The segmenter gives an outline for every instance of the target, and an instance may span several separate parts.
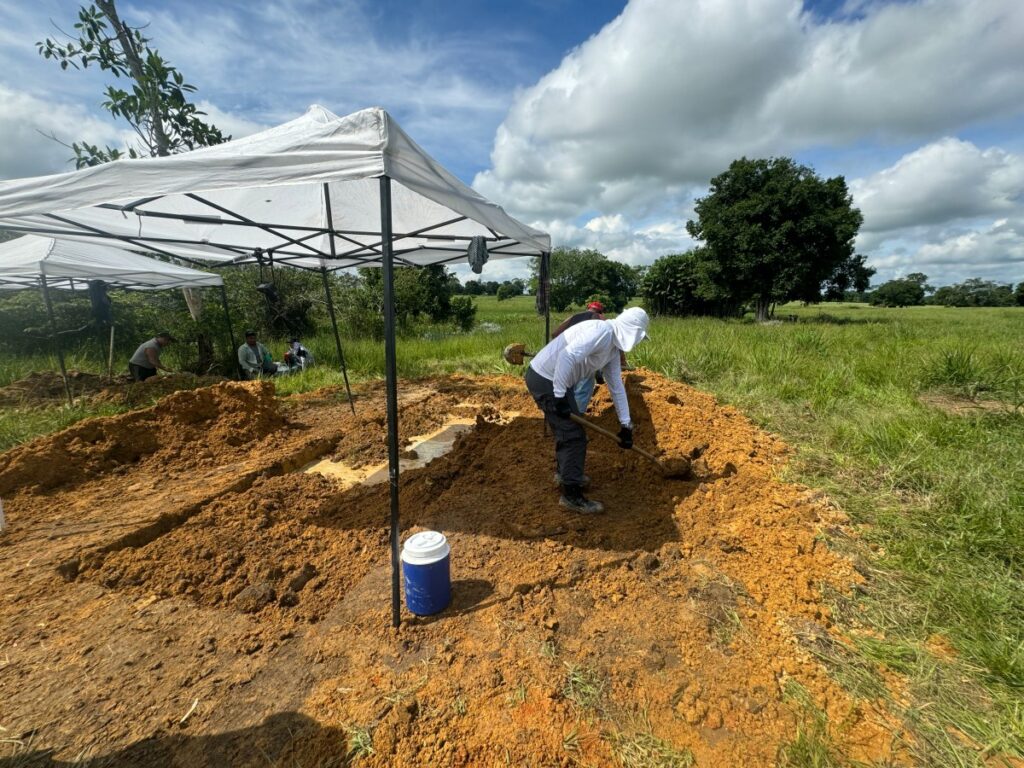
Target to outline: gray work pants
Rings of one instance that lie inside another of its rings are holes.
[[[555,437],[557,466],[564,485],[582,485],[586,455],[587,438],[583,427],[566,417],[558,415],[555,408],[555,399],[552,382],[528,367],[525,378],[527,387],[551,427]],[[568,398],[572,412],[579,413],[577,404],[570,391]]]

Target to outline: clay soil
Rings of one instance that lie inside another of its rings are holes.
[[[159,397],[181,390],[209,386],[224,379],[216,376],[200,376],[184,373],[158,375],[143,382],[134,382],[128,374],[121,374],[110,377],[71,369],[68,373],[68,385],[75,400],[85,399],[96,402],[133,405],[150,402]],[[0,388],[0,407],[24,407],[37,408],[64,404],[67,396],[62,378],[59,373],[48,372],[33,372],[21,379]]]
[[[859,580],[850,563],[828,548],[823,531],[842,532],[845,520],[821,495],[777,479],[787,448],[732,409],[693,389],[641,370],[627,378],[639,445],[666,457],[691,456],[695,474],[687,480],[664,479],[655,466],[597,436],[589,444],[588,473],[607,514],[582,518],[557,507],[551,440],[520,380],[507,377],[435,379],[401,384],[403,441],[438,429],[453,417],[477,419],[450,453],[400,478],[403,535],[427,527],[445,532],[452,546],[453,603],[444,613],[391,627],[387,484],[351,486],[302,469],[325,457],[354,468],[384,461],[384,397],[379,383],[360,390],[354,415],[334,391],[278,400],[269,383],[228,383],[169,395],[151,408],[91,421],[0,454],[0,488],[9,529],[0,536],[0,766],[522,766],[617,765],[628,749],[662,749],[665,765],[742,766],[770,766],[801,724],[801,709],[788,694],[798,683],[829,716],[838,748],[852,760],[893,761],[891,725],[879,703],[850,698],[813,654],[814,646],[842,644],[821,591],[849,591]],[[616,419],[602,388],[589,415],[613,429]]]

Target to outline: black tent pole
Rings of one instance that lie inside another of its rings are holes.
[[[331,320],[335,342],[352,414],[355,415],[354,403],[347,373],[347,369],[341,343],[326,267],[321,264],[321,271],[329,315]],[[333,228],[333,219],[328,184],[324,183],[323,188],[328,228],[329,247],[332,257],[336,255]]]
[[[231,350],[235,363],[236,373],[240,379],[244,378],[242,372],[238,359],[237,346],[230,314],[226,290],[223,281],[220,286],[220,292],[226,320],[227,327],[231,344]]]
[[[348,398],[353,416],[355,413],[354,402],[347,373],[347,369],[340,339],[332,297],[330,290],[328,276],[326,267],[321,267],[321,272],[327,304],[328,310],[332,325],[334,338],[347,393]]]
[[[393,288],[394,274],[392,239],[392,220],[390,178],[383,175],[380,179],[380,196],[385,346],[386,402],[387,411],[390,496],[390,530],[392,573],[392,625],[397,628],[400,624],[399,498],[399,457],[395,320]]]
[[[550,294],[550,252],[544,252],[541,257],[542,262],[540,279],[544,282],[543,291],[544,296],[545,330],[545,344],[550,343],[550,305],[551,301]]]
[[[54,314],[45,273],[45,267],[41,273],[41,283],[43,296],[51,330],[51,334],[57,354],[64,387],[69,406],[73,406],[73,400],[69,384],[65,362],[59,336],[58,336]]]

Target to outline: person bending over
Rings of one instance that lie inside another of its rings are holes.
[[[611,321],[583,322],[571,327],[540,350],[527,368],[525,379],[527,388],[542,412],[554,435],[558,471],[556,477],[561,487],[560,505],[572,511],[584,514],[600,513],[605,509],[600,502],[587,499],[582,491],[589,481],[584,472],[587,440],[583,427],[572,420],[571,415],[581,413],[573,393],[573,387],[583,379],[601,372],[609,389],[620,424],[619,445],[625,449],[633,447],[633,431],[625,388],[621,375],[621,353],[629,351],[647,336],[649,318],[642,308],[630,308]]]
[[[170,373],[171,370],[162,364],[160,359],[163,349],[176,339],[167,332],[161,332],[154,337],[141,344],[130,358],[128,363],[128,367],[134,381],[140,382],[156,375],[158,369]]]

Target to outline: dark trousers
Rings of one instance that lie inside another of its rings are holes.
[[[553,382],[528,368],[525,376],[527,388],[545,417],[553,432],[555,440],[557,466],[564,485],[582,485],[586,458],[587,438],[583,428],[569,418],[558,415],[555,408],[555,398],[553,390]],[[579,414],[578,406],[570,390],[567,397],[572,412]]]
[[[141,382],[157,374],[157,370],[154,368],[149,368],[130,363],[129,363],[128,367],[134,381]]]

